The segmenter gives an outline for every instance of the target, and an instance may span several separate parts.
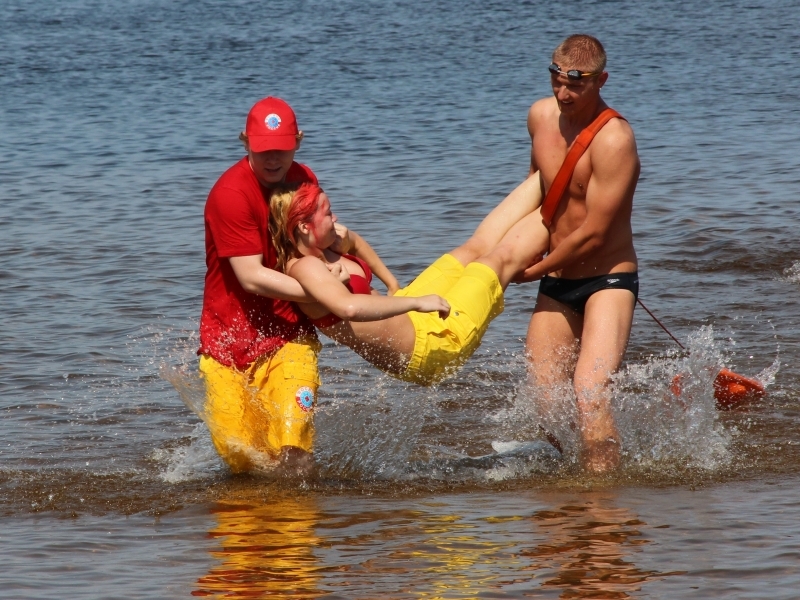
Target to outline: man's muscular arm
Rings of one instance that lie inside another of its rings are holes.
[[[544,259],[526,270],[521,279],[525,281],[534,281],[549,273],[583,261],[605,245],[615,219],[631,200],[639,176],[640,166],[632,131],[626,122],[616,122],[624,126],[611,128],[598,134],[590,147],[592,162],[592,175],[587,186],[586,199],[586,217],[583,223],[570,234]]]
[[[293,278],[278,271],[264,267],[262,263],[263,255],[240,256],[228,258],[237,278],[244,290],[250,293],[277,299],[299,302],[312,302],[315,300],[307,295],[300,284]]]
[[[275,270],[263,267],[263,254],[233,257],[229,258],[234,273],[243,289],[249,293],[277,299],[298,302],[314,302],[315,300],[308,295],[294,278]],[[346,250],[342,252],[351,251],[355,244],[351,236],[356,237],[355,233],[336,223],[337,243]],[[327,268],[344,284],[349,279],[349,275],[338,264]]]

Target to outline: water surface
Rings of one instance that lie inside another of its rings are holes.
[[[5,591],[10,598],[230,595],[321,597],[795,597],[797,588],[798,392],[800,245],[795,231],[798,220],[800,83],[783,70],[799,59],[797,1],[670,3],[658,7],[632,2],[404,2],[107,2],[6,2],[0,48],[0,299],[4,355],[0,362],[0,514]],[[321,362],[324,383],[318,417],[318,474],[307,483],[231,477],[213,452],[203,422],[187,406],[197,406],[196,351],[204,269],[202,207],[213,181],[243,154],[236,136],[253,101],[272,93],[290,101],[307,136],[297,157],[316,171],[341,220],[367,238],[404,283],[469,234],[485,214],[526,175],[529,150],[524,116],[532,101],[549,93],[546,69],[553,46],[574,30],[594,33],[607,45],[610,76],[603,96],[633,124],[642,162],[633,220],[644,301],[691,350],[682,353],[645,313],[637,311],[625,367],[615,383],[615,404],[626,452],[622,471],[607,480],[587,477],[575,463],[570,398],[548,411],[525,386],[522,345],[537,285],[511,287],[503,314],[492,326],[479,352],[456,377],[430,390],[395,382],[326,340]],[[770,395],[761,402],[722,414],[710,394],[714,369],[723,365],[765,381]],[[555,462],[541,447],[541,421],[563,438],[567,457]],[[689,381],[685,406],[669,401],[669,383],[679,373]],[[497,458],[496,453],[526,443],[529,450]]]

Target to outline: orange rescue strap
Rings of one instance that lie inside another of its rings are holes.
[[[541,216],[546,226],[550,226],[553,217],[568,187],[577,163],[596,135],[610,119],[615,118],[625,119],[616,111],[610,108],[606,108],[576,137],[569,149],[562,165],[553,181],[542,205]]]

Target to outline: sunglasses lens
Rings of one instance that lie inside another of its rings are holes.
[[[560,67],[557,64],[553,63],[549,65],[548,69],[551,74],[557,77],[560,75],[566,75],[569,80],[574,81],[579,81],[586,75],[582,71],[573,69],[566,72],[562,71]]]

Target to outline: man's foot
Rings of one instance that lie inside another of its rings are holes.
[[[584,442],[583,457],[583,463],[586,470],[596,474],[603,474],[615,470],[619,466],[621,458],[620,447],[619,441],[613,437],[606,440],[588,441]]]
[[[281,474],[292,477],[303,477],[308,475],[313,471],[314,465],[313,454],[299,448],[292,446],[283,446],[279,458],[279,465],[278,469]]]

